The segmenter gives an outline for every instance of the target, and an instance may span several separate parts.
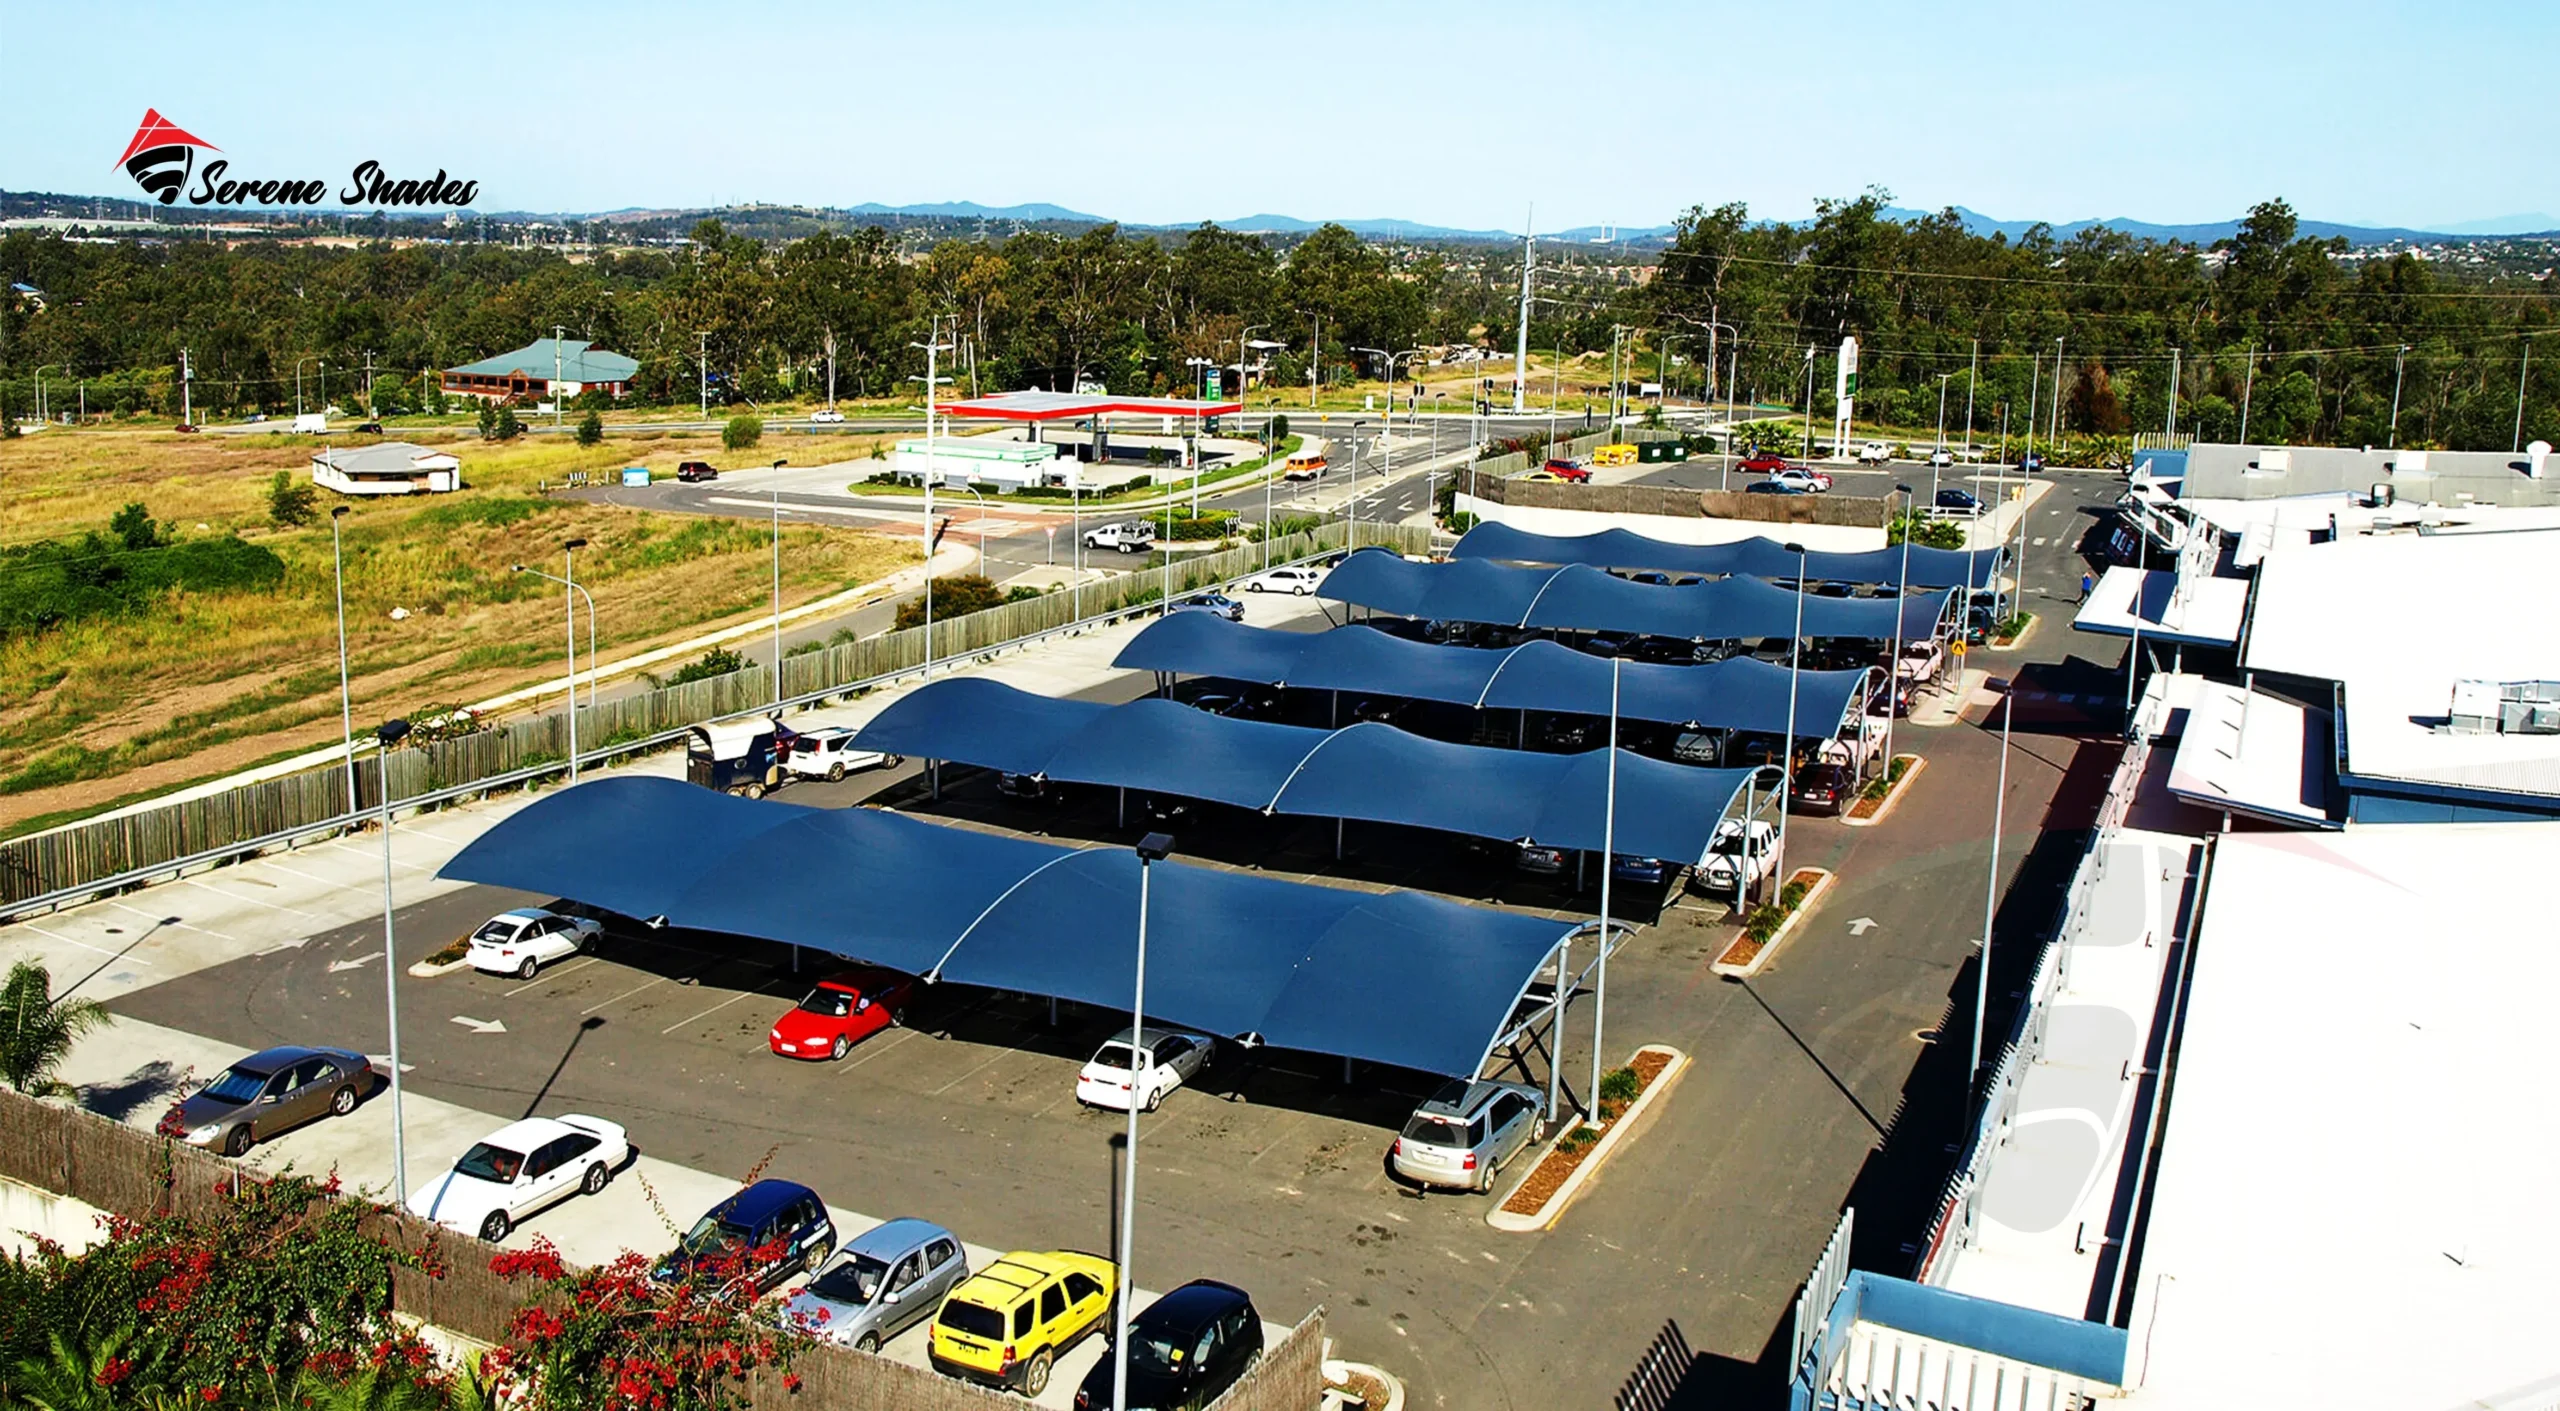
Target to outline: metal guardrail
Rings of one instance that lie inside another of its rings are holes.
[[[475,796],[520,787],[569,770],[571,761],[564,757],[319,820],[0,904],[0,925],[123,892],[160,880],[362,828],[388,811],[412,813]],[[1163,598],[1121,606],[1040,631],[857,681],[839,684],[578,753],[576,763],[583,768],[657,750],[684,740],[696,725],[770,715],[925,677],[931,669],[954,669],[1060,636],[1074,635],[1164,608]],[[1348,550],[1330,546],[1295,558],[1275,561],[1270,567],[1295,566]],[[1268,570],[1257,567],[1192,591],[1227,587]]]

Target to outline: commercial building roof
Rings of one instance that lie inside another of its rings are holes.
[[[1713,640],[1794,636],[1800,619],[1804,637],[1885,640],[1896,635],[1897,603],[1891,598],[1838,598],[1798,593],[1752,577],[1731,577],[1688,586],[1637,583],[1579,564],[1552,569],[1507,566],[1480,559],[1416,564],[1390,552],[1356,552],[1327,575],[1317,590],[1319,596],[1412,618]],[[1900,599],[1900,636],[1925,637],[1938,631],[1955,593],[1950,589]]]
[[[328,447],[312,455],[312,464],[352,476],[392,474],[404,475],[434,469],[453,469],[458,467],[458,458],[446,451],[399,441],[385,441],[356,447]]]
[[[516,375],[546,381],[553,379],[584,383],[628,382],[637,374],[639,364],[633,358],[597,348],[588,340],[539,338],[521,348],[447,370],[455,374],[502,377]]]
[[[2560,832],[2548,823],[2225,835],[2215,851],[2131,1318],[2130,1409],[2180,1411],[2313,1403],[2340,1411],[2549,1406],[2560,1385],[2550,1329],[2560,1318],[2560,1222],[2551,1218],[2550,1173],[2560,1167],[2560,1052],[2547,1041],[2549,996],[2560,991],[2560,955],[2548,919],[2560,905]]]
[[[2560,617],[2547,610],[2560,557],[2560,531],[2359,536],[2274,550],[2259,567],[2243,662],[2248,669],[2336,682],[2344,710],[2342,775],[2356,782],[2408,785],[2494,802],[2501,795],[2538,800],[2545,808],[2560,791],[2560,734],[2455,733],[2448,729],[2458,682],[2504,683],[2560,678]]]
[[[1553,565],[1582,564],[1604,569],[1656,570],[1673,574],[1739,575],[1791,579],[1799,575],[1799,558],[1776,539],[1760,536],[1714,544],[1674,542],[1619,528],[1572,536],[1538,534],[1490,520],[1468,530],[1450,556]],[[1951,550],[1914,545],[1853,552],[1811,550],[1801,569],[1812,581],[1933,588],[1989,586],[1998,572],[2001,550]]]
[[[1609,753],[1547,754],[1446,743],[1370,722],[1333,730],[1229,718],[1156,697],[1115,706],[1040,696],[988,679],[963,676],[918,688],[891,705],[862,729],[854,742],[861,749],[976,765],[1067,782],[1123,787],[1213,801],[1264,812],[1365,820],[1588,850],[1605,846]],[[1695,866],[1754,770],[1698,768],[1617,750],[1616,852]]]
[[[2170,792],[2195,805],[2297,826],[2332,827],[2342,821],[2331,797],[2333,739],[2331,712],[2244,687],[2197,681],[2186,709],[2166,786]]]
[[[1318,633],[1291,632],[1232,623],[1206,613],[1174,613],[1151,624],[1128,643],[1113,663],[1115,667],[1210,676],[1308,689],[1349,691],[1493,709],[1527,709],[1607,716],[1612,682],[1612,662],[1544,639],[1505,649],[1429,644],[1356,625]],[[1828,736],[1854,711],[1871,672],[1856,669],[1794,672],[1780,664],[1740,656],[1704,665],[1617,662],[1620,716],[1627,719],[1775,733],[1787,729],[1792,684],[1798,733]]]
[[[2523,454],[2336,447],[2292,447],[2199,443],[2186,449],[2180,498],[2252,500],[2344,491],[2368,494],[2377,483],[2391,486],[2394,499],[2409,504],[2478,502],[2505,505],[2560,505],[2560,466],[2550,466],[2540,479],[2530,474],[2529,458]]]
[[[1125,847],[1072,848],[939,825],[880,810],[814,808],[738,798],[669,779],[603,778],[545,796],[485,832],[448,862],[438,875],[570,898],[647,921],[799,945],[941,979],[1127,1010],[1133,990],[1139,860]],[[1217,1035],[1455,1075],[1474,1074],[1567,926],[1555,921],[1421,896],[1316,886],[1173,862],[1152,870],[1147,985],[1149,1015]]]
[[[1021,391],[941,403],[938,409],[944,416],[1036,422],[1083,419],[1114,413],[1171,416],[1220,416],[1242,411],[1242,401],[1212,400],[1035,391]]]

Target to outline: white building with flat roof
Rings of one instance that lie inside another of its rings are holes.
[[[311,456],[312,482],[346,495],[371,496],[450,492],[462,487],[458,458],[447,452],[404,442],[388,441],[366,446],[327,448]]]
[[[937,439],[929,443],[922,438],[897,441],[890,459],[892,473],[900,483],[923,484],[929,476],[935,486],[971,486],[999,493],[1029,488],[1090,489],[1083,464],[1057,444],[974,436]]]

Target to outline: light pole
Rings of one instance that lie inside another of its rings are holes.
[[[2059,421],[2065,383],[2065,336],[2057,335],[2056,392],[2049,412],[2048,457],[2059,455]]]
[[[1886,730],[1884,776],[1890,782],[1894,755],[1895,717],[1901,702],[1902,619],[1907,607],[1909,555],[1912,534],[1917,526],[1916,511],[1911,498],[1913,491],[1909,485],[1898,484],[1893,487],[1903,498],[1902,553],[1897,588],[1892,654],[1888,663]]]
[[[1977,990],[1968,1073],[1968,1091],[1978,1078],[1981,1064],[1983,1031],[1987,1009],[1988,975],[1996,901],[2001,832],[2004,825],[2005,793],[2015,686],[2013,681],[2003,700],[2003,724],[1989,868],[1986,877],[1986,895],[1983,939],[1978,963]]]
[[[1809,345],[1805,356],[1806,380],[1805,432],[1803,446],[1803,459],[1809,462],[1814,459],[1813,452],[1814,445],[1813,430],[1814,381],[1817,349],[1814,345]],[[1784,814],[1782,808],[1782,833]]]
[[[2395,355],[2395,378],[2389,437],[2389,445],[2396,450],[2396,431],[2405,374],[2405,358],[2409,345],[2400,344]]]
[[[1130,1063],[1133,1082],[1129,1097],[1121,1195],[1117,1336],[1113,1340],[1113,1411],[1124,1411],[1127,1406],[1128,1361],[1132,1318],[1134,1225],[1140,1102],[1135,1082],[1141,1075],[1137,1055],[1144,1050],[1144,993],[1151,866],[1169,856],[1175,843],[1168,834],[1150,833],[1141,838],[1135,849],[1140,863],[1140,883],[1133,990]]]
[[[1381,476],[1383,490],[1392,479],[1392,443],[1391,436],[1396,385],[1395,364],[1400,357],[1410,363],[1410,359],[1424,350],[1417,348],[1391,352],[1376,348],[1358,348],[1353,351],[1373,353],[1383,359],[1388,399],[1383,415],[1381,433],[1378,443],[1382,459]],[[1355,471],[1354,502],[1356,508],[1357,484]],[[1353,543],[1345,548],[1357,547]]]
[[[924,473],[924,564],[923,678],[929,681],[933,658],[933,576],[931,562],[936,546],[933,515],[933,491],[938,474],[935,435],[936,400],[938,388],[937,365],[938,352],[947,347],[940,342],[940,315],[935,315],[933,327],[925,343],[908,345],[928,352],[928,370],[922,379],[926,390],[926,467]],[[1098,449],[1102,432],[1098,429],[1095,443]]]
[[[1357,548],[1356,538],[1357,508],[1360,491],[1359,471],[1360,435],[1366,419],[1356,417],[1351,426],[1349,475],[1350,483],[1350,494],[1346,502],[1346,535],[1344,549],[1347,553]]]
[[[1614,832],[1617,774],[1621,657],[1611,657],[1612,680],[1604,812],[1603,845],[1599,923],[1595,939],[1598,946],[1595,1007],[1592,1049],[1591,1101],[1597,1104],[1603,1066],[1607,959],[1610,949],[1610,922],[1615,855]]]
[[[38,366],[35,373],[38,407],[38,422],[48,424],[50,420],[44,393],[42,374],[48,367],[64,371],[68,371],[68,364],[58,363]]]
[[[779,556],[779,522],[778,481],[779,471],[789,464],[787,459],[777,459],[771,464],[772,475],[768,482],[771,517],[772,647],[775,703],[778,708],[784,697],[782,655],[780,639]]]
[[[1941,392],[1938,409],[1938,420],[1935,447],[1936,452],[1944,452],[1944,426],[1946,403],[1947,385],[1953,373],[1938,374],[1941,385]]]
[[[295,408],[297,421],[303,412],[304,404],[303,398],[302,365],[318,360],[313,356],[307,355],[297,359],[295,371],[296,404]]]
[[[2255,348],[2253,343],[2245,354],[2244,371],[2244,399],[2240,417],[2238,438],[2241,445],[2248,444],[2247,431],[2253,397]],[[2521,388],[2520,384],[2519,403],[2519,417],[2521,413]]]
[[[410,732],[406,719],[393,719],[377,728],[379,770],[380,774],[383,883],[384,970],[389,1051],[388,1060],[393,1132],[394,1184],[395,1201],[405,1209],[408,1197],[405,1158],[405,1135],[397,979],[400,968],[396,958],[391,837],[390,754],[393,747]]]
[[[964,484],[961,488],[973,497],[978,507],[978,546],[982,573],[986,557],[986,528],[987,508],[982,493],[977,491],[973,485]]]
[[[1262,568],[1267,571],[1270,567],[1271,547],[1274,534],[1273,505],[1273,483],[1279,477],[1274,474],[1270,462],[1277,452],[1272,434],[1273,424],[1267,415],[1263,427],[1266,453],[1264,460],[1263,476],[1265,492],[1265,513],[1262,536],[1264,549]]]
[[[1798,693],[1807,567],[1807,548],[1799,542],[1782,545],[1783,550],[1798,556],[1799,569],[1796,579],[1796,621],[1790,648],[1790,677],[1788,703],[1787,734],[1782,748],[1779,838],[1775,874],[1777,894],[1782,897],[1789,864],[1787,854],[1788,822],[1794,779]]]
[[[1971,433],[1973,428],[1979,339],[1975,338],[1972,342],[1968,366],[1968,392],[1963,433],[1963,445],[1965,458],[1970,462],[1972,458]]]
[[[333,558],[342,707],[342,728],[346,760],[348,812],[351,817],[358,812],[359,807],[352,739],[351,704],[344,604],[342,544],[340,522],[350,510],[346,505],[337,505],[331,509]]]
[[[2517,407],[2514,428],[2514,443],[2510,453],[2520,454],[2522,450],[2521,428],[2523,420],[2530,362],[2531,338],[2523,339],[2517,399]]]
[[[593,708],[596,650],[596,614],[593,599],[584,586],[574,582],[573,550],[587,546],[585,539],[573,539],[562,545],[567,576],[554,576],[521,564],[513,565],[511,570],[563,585],[565,596],[572,594],[586,602],[588,617],[589,709]],[[570,612],[569,688],[571,783],[578,779],[575,712],[577,708],[576,655],[574,648],[574,629],[575,611],[573,599]]]

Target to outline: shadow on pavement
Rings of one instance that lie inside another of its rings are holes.
[[[164,1098],[174,1097],[189,1079],[189,1074],[164,1060],[152,1060],[113,1082],[82,1085],[78,1090],[77,1103],[85,1110],[120,1121]]]

